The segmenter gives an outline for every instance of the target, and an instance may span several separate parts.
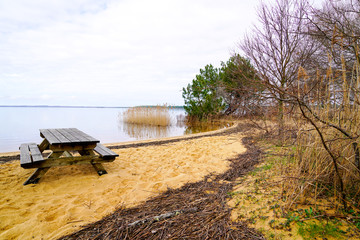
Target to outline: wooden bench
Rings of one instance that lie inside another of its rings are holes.
[[[98,153],[104,160],[115,160],[115,158],[119,156],[119,155],[114,152],[108,148],[99,143],[97,143],[96,148],[95,146],[94,151]]]
[[[27,143],[25,144],[21,144],[20,149],[20,166],[26,169],[31,168],[35,168],[34,165],[36,165],[40,163],[41,162],[45,161],[36,143]]]
[[[106,147],[99,143],[98,142],[96,146],[93,150],[100,155],[100,159],[105,162],[111,162],[115,160],[115,158],[119,156],[119,155],[114,152]],[[102,163],[92,163],[93,166],[97,172],[99,176],[104,175],[102,174],[107,174],[107,172],[101,164]]]
[[[28,143],[26,144],[21,144],[20,149],[20,166],[26,169],[33,168],[38,168],[40,163],[46,161],[43,157],[37,144],[33,143]],[[100,158],[104,160],[103,162],[111,162],[115,160],[119,155],[103,145],[99,143],[97,143],[96,148],[95,146],[94,151],[100,155]],[[99,160],[96,161],[99,162]]]

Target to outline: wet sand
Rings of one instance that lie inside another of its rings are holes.
[[[228,135],[218,136],[210,136],[170,143],[156,146],[154,145],[113,150],[120,155],[114,162],[103,164],[108,174],[99,177],[91,165],[70,166],[51,168],[42,179],[39,184],[22,186],[23,182],[30,176],[35,169],[24,169],[20,167],[19,161],[8,162],[0,165],[0,239],[54,239],[77,230],[84,225],[98,220],[122,206],[127,207],[133,206],[170,188],[177,188],[188,182],[194,182],[200,180],[209,173],[217,173],[224,172],[229,166],[228,159],[246,151],[241,142],[242,137],[241,133],[233,133]]]

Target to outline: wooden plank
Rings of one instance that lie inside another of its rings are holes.
[[[62,154],[63,156],[64,151],[61,151],[57,152],[52,152],[48,157],[48,159],[59,158]]]
[[[92,156],[87,155],[85,156],[66,157],[52,158],[46,159],[43,161],[39,162],[35,162],[30,166],[26,166],[23,168],[43,168],[48,167],[63,166],[74,165],[91,164],[96,163],[111,162],[115,160],[113,159],[103,159],[96,155]]]
[[[60,140],[52,134],[51,129],[40,129],[40,136],[46,139],[47,139],[50,144],[57,144],[61,143],[61,140]]]
[[[72,142],[71,139],[70,139],[59,131],[59,129],[49,129],[49,130],[58,140],[59,138],[59,142],[62,144],[66,143],[65,144]]]
[[[81,131],[77,130],[79,131],[76,131],[72,130],[76,128],[68,128],[70,129],[66,129],[68,133],[72,135],[73,137],[77,139],[81,142],[85,142],[83,143],[89,142],[89,140],[83,136]]]
[[[108,148],[103,145],[99,143],[98,143],[95,149],[100,151],[102,155],[113,155],[118,156],[118,154],[117,154]]]
[[[51,145],[52,145],[67,144],[65,145],[76,143],[74,144],[83,143],[87,144],[90,143],[96,143],[100,142],[100,141],[81,131],[75,128],[59,128],[55,129],[40,129],[40,135],[48,140]]]
[[[92,142],[101,142],[97,139],[96,139],[93,137],[83,132],[76,128],[70,128],[69,130],[73,132],[75,134],[82,137],[85,140]]]
[[[78,138],[79,137],[73,135],[68,129],[64,128],[60,128],[55,130],[60,133],[62,135],[68,139],[69,143],[75,143],[82,142],[82,140]]]
[[[100,141],[81,131],[75,128],[68,128],[67,131],[82,142],[87,143],[95,143],[100,142]]]
[[[28,144],[21,144],[20,149],[20,164],[21,166],[25,165],[30,164],[32,163],[30,154]]]
[[[114,152],[108,148],[99,143],[98,143],[96,147],[95,146],[94,151],[96,151],[99,155],[105,159],[109,159],[113,158],[114,159],[119,156],[119,155]]]
[[[35,143],[31,143],[30,145],[29,143],[29,149],[31,153],[32,161],[34,162],[43,161],[44,159],[38,147]]]
[[[96,151],[100,156],[104,156],[110,154],[106,151],[106,147],[105,147],[101,144],[98,143],[94,149],[94,151]]]
[[[86,150],[90,150],[95,148],[96,147],[96,143],[73,143],[71,144],[66,144],[68,145],[63,144],[59,144],[51,145],[49,147],[50,150],[55,151],[73,151]]]

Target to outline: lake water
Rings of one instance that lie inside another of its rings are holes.
[[[98,139],[103,143],[110,143],[130,141],[145,139],[157,138],[177,136],[193,132],[183,124],[177,124],[176,117],[180,115],[185,115],[184,109],[174,109],[170,110],[171,119],[172,123],[170,127],[146,127],[139,125],[126,124],[121,121],[122,114],[128,108],[71,108],[49,107],[0,107],[0,152],[6,152],[17,151],[21,143],[28,143],[33,142],[39,144],[42,140],[39,134],[39,129],[46,128],[76,128]]]

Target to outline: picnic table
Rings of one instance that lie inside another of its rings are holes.
[[[115,153],[100,143],[100,141],[85,133],[75,128],[59,128],[55,129],[40,129],[40,136],[45,139],[38,145],[35,143],[29,143],[21,144],[20,149],[20,166],[26,169],[31,168],[38,168],[25,182],[24,185],[38,183],[41,178],[51,167],[60,166],[86,164],[91,164],[100,176],[107,173],[101,163],[114,161],[119,155]],[[50,154],[45,158],[43,152],[46,150],[50,150]]]

